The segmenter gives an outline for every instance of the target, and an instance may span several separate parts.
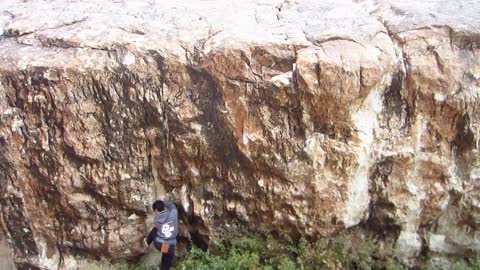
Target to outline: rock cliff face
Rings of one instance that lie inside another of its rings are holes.
[[[318,239],[357,226],[394,239],[397,257],[409,263],[422,253],[461,254],[480,252],[480,161],[479,157],[480,123],[480,4],[474,1],[293,0],[193,1],[3,1],[0,5],[0,186],[1,222],[18,268],[75,268],[75,256],[107,256],[119,259],[139,255],[144,249],[142,240],[148,229],[150,205],[159,194],[167,194],[177,202],[181,211],[181,237],[204,243],[221,236],[224,231],[240,223],[254,230],[264,229],[292,238]]]

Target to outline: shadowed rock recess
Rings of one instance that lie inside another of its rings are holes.
[[[122,258],[136,257],[144,251],[143,238],[150,226],[150,203],[163,192],[177,201],[181,214],[181,237],[204,245],[240,224],[254,231],[267,230],[282,237],[314,240],[357,227],[392,240],[396,257],[410,263],[426,252],[459,255],[480,253],[480,157],[480,3],[472,0],[427,1],[347,0],[135,1],[5,1],[0,2],[0,187],[1,225],[18,269],[74,269],[78,257],[99,256]]]

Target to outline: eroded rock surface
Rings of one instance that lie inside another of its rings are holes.
[[[480,129],[480,5],[474,1],[358,1],[252,1],[193,1],[3,1],[0,5],[0,179],[2,224],[19,269],[30,267],[75,269],[75,256],[135,257],[145,251],[143,238],[149,228],[149,205],[161,193],[174,198],[181,209],[181,237],[207,243],[240,222],[254,230],[265,229],[290,238],[318,239],[358,225],[396,239],[396,256],[409,263],[425,251],[444,254],[479,253],[479,194],[480,162],[478,157]]]

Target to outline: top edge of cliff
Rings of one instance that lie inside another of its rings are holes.
[[[407,31],[437,27],[447,27],[453,31],[478,38],[480,34],[480,3],[472,0],[446,1],[336,0],[317,1],[313,0],[253,0],[225,1],[221,0],[169,1],[142,0],[138,1],[117,0],[113,1],[68,1],[64,0],[50,1],[16,1],[9,0],[0,2],[0,57],[4,69],[32,66],[95,66],[98,61],[108,62],[108,57],[101,58],[111,50],[144,51],[153,51],[165,56],[172,55],[180,61],[186,61],[188,56],[199,52],[203,54],[222,49],[258,46],[292,49],[321,46],[325,42],[340,40],[357,43],[363,46],[376,43],[381,47],[389,46],[388,42],[377,39],[393,39],[392,35]],[[123,60],[128,62],[128,57]]]

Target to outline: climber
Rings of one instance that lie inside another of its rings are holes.
[[[148,246],[153,242],[154,246],[162,253],[162,258],[160,268],[162,270],[169,270],[171,267],[173,262],[175,251],[174,251],[177,240],[176,238],[178,233],[178,212],[175,205],[171,200],[158,200],[153,203],[152,207],[155,212],[154,223],[155,221],[155,226],[148,235],[147,240]]]

